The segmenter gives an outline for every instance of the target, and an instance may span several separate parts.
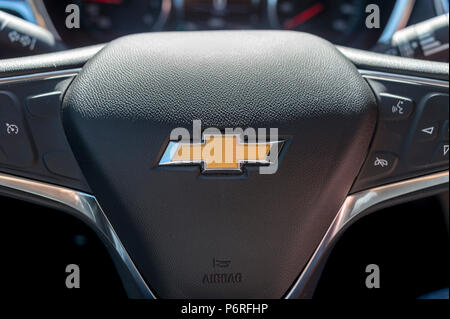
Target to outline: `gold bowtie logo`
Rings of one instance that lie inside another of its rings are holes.
[[[159,163],[160,166],[177,165],[177,166],[190,165],[201,165],[203,172],[242,172],[244,164],[259,165],[269,165],[278,159],[278,154],[285,141],[265,142],[248,142],[242,141],[239,135],[204,135],[204,141],[200,143],[196,143],[176,142],[172,141],[168,143],[167,147]]]

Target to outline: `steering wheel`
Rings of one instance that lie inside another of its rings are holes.
[[[276,31],[218,31],[210,32],[137,34],[120,38],[105,45],[0,61],[0,161],[3,167],[0,179],[0,193],[56,208],[80,218],[95,230],[109,250],[130,298],[311,298],[328,256],[341,234],[355,221],[377,209],[448,189],[449,64],[406,59],[335,46],[321,38],[300,32]],[[229,166],[209,161],[206,156],[182,155],[182,149],[208,148],[211,128],[224,140],[231,136],[233,150],[244,149],[242,157],[232,160]],[[265,143],[253,143],[239,133],[226,133],[237,128],[277,133],[276,138]],[[182,139],[172,134],[177,128],[193,138]],[[249,155],[251,147],[264,155],[253,157]],[[262,169],[277,164],[270,173],[263,174]]]

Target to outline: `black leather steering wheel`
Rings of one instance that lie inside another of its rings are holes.
[[[137,34],[117,39],[106,45],[0,61],[0,164],[0,193],[58,208],[82,219],[96,231],[108,247],[129,296],[135,298],[307,298],[312,296],[327,257],[340,234],[357,219],[381,207],[448,189],[448,94],[449,64],[413,60],[339,47],[310,34],[281,31],[223,31],[215,32]],[[261,174],[249,160],[231,174],[221,169],[209,172],[198,162],[161,165],[168,146],[179,141],[171,139],[171,130],[182,127],[192,134],[194,120],[201,120],[201,132],[212,126],[222,132],[229,128],[276,128],[282,145],[276,154],[278,167],[274,174]]]

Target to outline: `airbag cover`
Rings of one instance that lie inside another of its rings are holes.
[[[87,63],[68,89],[63,104],[63,122],[69,141],[93,192],[142,275],[157,296],[167,298],[280,298],[288,291],[308,261],[342,204],[363,162],[375,127],[376,111],[374,96],[354,66],[329,42],[308,34],[278,31],[163,33],[131,35],[111,42]],[[280,135],[289,138],[289,145],[283,149],[281,163],[275,175],[263,175],[251,171],[238,178],[199,177],[199,168],[169,170],[154,167],[173,128],[179,127],[192,128],[192,120],[201,120],[204,127],[231,128],[278,128]],[[234,280],[205,280],[210,274],[232,274]],[[227,267],[217,267],[216,260],[227,260]]]

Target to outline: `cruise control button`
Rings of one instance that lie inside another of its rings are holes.
[[[12,118],[8,119],[0,119],[0,144],[6,156],[6,160],[1,161],[9,165],[24,167],[29,166],[33,160],[33,151],[24,128],[22,121],[16,118]]]
[[[392,153],[382,152],[376,152],[370,156],[368,161],[365,165],[364,171],[361,177],[365,179],[369,179],[376,178],[390,174],[394,170],[396,165],[398,161],[398,157]]]
[[[449,161],[449,144],[448,142],[446,143],[440,143],[435,152],[433,160],[434,163],[444,163]]]
[[[12,141],[23,138],[24,132],[23,133],[23,128],[20,121],[13,119],[0,119],[0,128],[1,132],[0,135],[1,137],[0,142],[5,143],[9,141]]]
[[[435,122],[434,123],[424,122],[419,125],[417,129],[416,134],[417,139],[422,141],[429,140],[433,140],[437,137],[439,129],[439,124]]]
[[[381,108],[380,112],[383,119],[392,120],[400,120],[410,117],[408,116],[412,113],[414,104],[412,100],[408,98],[389,94],[387,93],[380,93],[381,104]]]
[[[13,166],[25,167],[30,165],[33,160],[33,152],[24,127],[21,113],[17,98],[12,93],[5,91],[0,91],[0,145],[3,154],[0,158],[1,163]]]

